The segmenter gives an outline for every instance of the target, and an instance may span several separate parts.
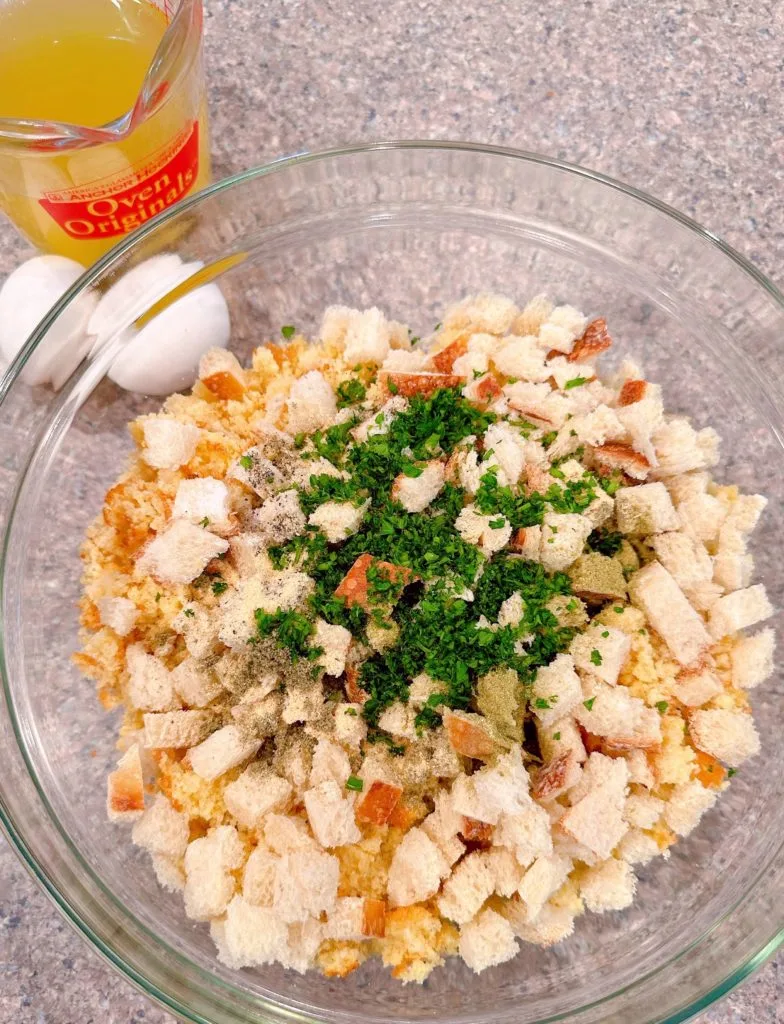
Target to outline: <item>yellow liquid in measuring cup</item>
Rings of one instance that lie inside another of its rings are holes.
[[[70,148],[4,139],[0,123],[0,208],[42,250],[64,254],[88,265],[128,233],[188,194],[208,184],[210,168],[203,79],[200,61],[200,38],[196,40],[166,77],[163,105],[119,141]],[[85,128],[102,127],[132,109],[167,25],[166,14],[148,0],[0,0],[0,118],[63,122]]]

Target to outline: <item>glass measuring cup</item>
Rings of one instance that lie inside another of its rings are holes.
[[[202,0],[94,0],[68,9],[68,17],[85,15],[83,38],[90,44],[90,33],[108,32],[114,45],[118,36],[90,13],[122,18],[131,42],[145,41],[152,56],[134,101],[119,110],[112,120],[90,125],[61,120],[41,117],[46,100],[36,110],[34,82],[7,92],[4,107],[0,109],[0,208],[39,249],[68,256],[88,266],[119,239],[209,181],[210,170],[206,96],[202,60],[203,17]],[[37,14],[45,35],[55,36],[43,18],[53,8],[50,0],[8,0],[0,3],[0,57],[10,53],[22,69],[24,47],[37,45],[37,25],[23,25],[10,19],[21,9]],[[69,86],[79,85],[97,115],[111,104],[111,96],[101,95],[98,68],[92,82],[89,57],[83,65],[68,69]],[[130,73],[126,51],[107,50],[108,72],[121,97],[123,84],[112,76]],[[38,64],[47,74],[59,52],[54,48]],[[5,106],[18,104],[22,117],[5,116]]]

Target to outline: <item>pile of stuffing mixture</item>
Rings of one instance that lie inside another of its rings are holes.
[[[107,707],[124,706],[119,763],[108,779],[108,817],[132,823],[131,841],[148,851],[161,886],[181,892],[188,918],[209,924],[220,960],[234,969],[272,963],[344,977],[375,955],[402,981],[420,981],[452,955],[477,972],[515,957],[521,942],[546,946],[568,939],[580,914],[623,910],[635,899],[635,871],[694,830],[740,764],[760,750],[747,693],[773,672],[774,631],[742,632],[773,614],[746,547],[766,500],[712,481],[720,441],[714,430],[665,413],[660,388],[628,361],[609,380],[598,376],[597,358],[613,344],[605,321],[538,297],[522,309],[502,296],[478,295],[453,306],[423,341],[376,309],[328,308],[312,342],[287,325],[279,342],[257,347],[247,369],[222,348],[204,355],[195,386],[129,426],[138,448],[84,542],[83,648],[75,657]]]

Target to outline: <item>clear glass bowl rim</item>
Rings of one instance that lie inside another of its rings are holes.
[[[561,160],[518,149],[458,141],[392,140],[373,143],[348,145],[315,152],[306,151],[282,157],[220,180],[172,207],[126,237],[87,270],[47,313],[0,379],[0,418],[6,399],[28,361],[57,318],[74,299],[122,261],[135,246],[174,219],[213,196],[255,179],[282,172],[296,165],[324,162],[348,156],[387,151],[425,150],[462,152],[501,157],[543,166],[587,179],[633,198],[679,223],[720,251],[769,295],[784,315],[784,295],[769,278],[729,244],[691,218],[645,192],[599,172]],[[168,1011],[196,1024],[212,1024],[209,1020],[151,982],[99,936],[54,883],[37,860],[9,812],[0,792],[0,828],[21,862],[70,925],[131,984]],[[693,1018],[736,987],[770,958],[784,943],[784,922],[776,933],[761,949],[733,968],[723,980],[676,1012],[660,1019],[659,1024],[678,1024]],[[0,615],[0,673],[8,707],[12,708],[6,671]],[[2,526],[4,534],[13,515],[25,469],[9,497],[8,520]],[[608,994],[594,1005],[609,1005],[623,990]],[[304,1022],[310,1019],[287,1008],[287,1017]],[[670,960],[651,973],[658,974],[669,966]],[[15,718],[12,725],[18,743],[20,738]],[[3,550],[0,554],[0,570],[5,559]]]

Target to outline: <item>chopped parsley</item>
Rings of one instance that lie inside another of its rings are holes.
[[[281,333],[283,337],[287,340],[291,340],[296,333],[296,327],[293,325],[285,325],[281,327]]]
[[[209,517],[205,516],[200,522],[199,525],[204,528],[208,527],[210,525],[210,521]]]
[[[579,376],[566,381],[564,386],[565,390],[568,390],[579,387],[585,384],[589,379],[585,377]]]
[[[590,549],[603,555],[611,557],[617,554],[621,547],[624,539],[621,533],[600,528],[595,530],[589,535],[587,543]]]
[[[598,649],[593,649],[590,654],[590,660],[594,666],[600,666],[603,660],[601,654]]]
[[[362,791],[364,787],[364,783],[362,779],[354,775],[350,775],[346,781],[345,785],[347,789],[358,792]]]
[[[340,383],[337,388],[337,404],[339,409],[341,409],[364,400],[367,394],[367,390],[364,384],[355,377]]]
[[[245,454],[241,456],[239,460],[241,466],[247,471],[251,470],[253,466],[253,456]]]
[[[272,614],[256,608],[254,615],[257,633],[261,637],[268,636],[274,633],[279,646],[288,650],[295,663],[300,657],[310,660],[315,660],[324,652],[321,647],[310,645],[309,640],[315,632],[315,624],[299,611],[278,611]]]
[[[555,741],[559,741],[561,738],[561,732],[557,732],[553,734],[552,739]]]
[[[593,707],[596,697],[591,697],[583,702],[584,707],[588,710],[591,711]]]
[[[727,777],[728,779],[733,777],[733,776],[737,774],[738,770],[733,767],[731,767],[727,769]]]
[[[228,590],[228,583],[221,579],[219,579],[212,582],[212,591],[214,595],[219,596],[224,593]]]
[[[191,618],[195,616],[195,610],[192,608],[183,608],[183,614],[187,617]]]
[[[666,700],[661,700],[656,702],[655,706],[659,713],[663,715],[667,712],[669,705]]]

